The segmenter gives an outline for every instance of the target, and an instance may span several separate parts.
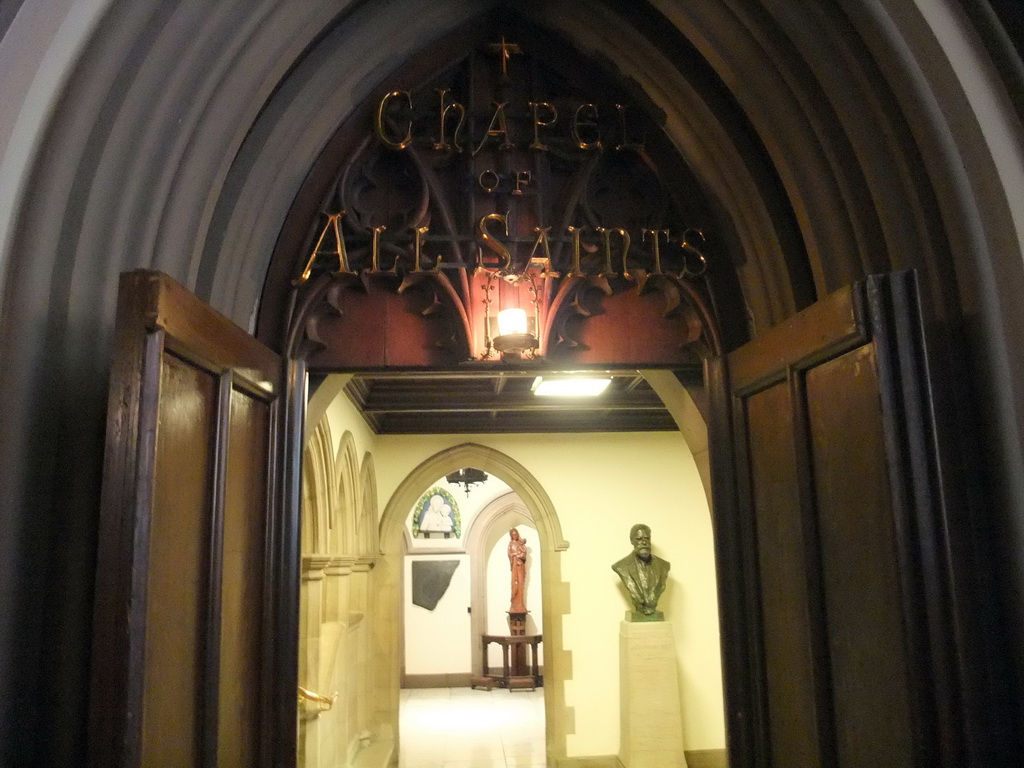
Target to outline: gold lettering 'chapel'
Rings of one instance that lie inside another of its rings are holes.
[[[616,151],[644,149],[643,142],[630,135],[626,107],[621,104],[603,106],[590,102],[570,103],[561,110],[552,101],[528,101],[517,106],[506,101],[492,102],[487,113],[486,128],[478,137],[469,136],[466,128],[467,110],[464,104],[452,99],[448,88],[436,88],[437,97],[431,106],[416,103],[410,91],[393,91],[383,96],[378,105],[375,118],[375,133],[384,145],[395,150],[406,150],[417,138],[435,151],[469,152],[474,157],[487,147],[505,150],[520,148],[543,152],[551,150],[549,142],[561,132],[562,138],[568,138],[575,149],[594,152],[610,148]],[[413,135],[420,107],[433,111],[436,121],[434,135],[418,137]],[[527,116],[526,127],[518,133],[510,127],[509,113],[514,110]],[[613,120],[605,120],[609,111],[613,116]]]
[[[518,104],[496,100],[490,103],[483,132],[477,136],[469,136],[466,127],[468,111],[464,103],[453,99],[450,87],[434,88],[437,95],[432,104],[415,102],[411,91],[395,90],[382,97],[376,110],[375,132],[385,146],[395,150],[405,150],[417,140],[436,151],[470,152],[474,157],[487,147],[505,150],[523,148],[543,152],[550,151],[549,141],[561,131],[562,137],[571,140],[571,146],[583,151],[620,150],[643,150],[643,141],[630,136],[625,106],[618,104],[603,106],[587,101],[569,102],[560,109],[553,100],[527,100]],[[509,64],[513,56],[524,53],[520,45],[502,39],[488,47],[498,58],[499,81],[510,81]],[[436,118],[433,136],[415,136],[415,126],[421,122],[416,119],[425,108]],[[511,121],[508,116],[513,113],[527,116],[526,120]],[[519,133],[509,125],[525,124]]]

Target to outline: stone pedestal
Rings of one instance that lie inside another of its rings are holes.
[[[623,621],[620,626],[620,740],[619,759],[625,768],[687,768],[683,746],[678,669],[671,622],[637,622]]]

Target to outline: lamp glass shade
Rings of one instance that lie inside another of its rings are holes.
[[[525,310],[518,308],[513,308],[500,311],[497,315],[499,335],[502,336],[527,333],[527,316]]]

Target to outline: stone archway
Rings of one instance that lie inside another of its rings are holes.
[[[568,588],[561,575],[561,555],[570,545],[563,538],[557,512],[544,489],[525,467],[499,451],[474,443],[466,443],[440,452],[424,461],[403,480],[386,505],[380,523],[380,557],[376,567],[378,587],[375,596],[379,646],[389,656],[375,690],[377,700],[384,703],[383,721],[393,723],[397,734],[399,667],[397,634],[400,623],[399,617],[402,568],[401,562],[404,520],[424,488],[439,477],[467,466],[473,466],[501,479],[518,495],[533,517],[540,538],[543,614],[546,669],[544,690],[548,763],[553,765],[566,754],[566,736],[570,726],[567,722],[564,685],[571,669],[571,652],[563,650],[562,618],[568,611]]]

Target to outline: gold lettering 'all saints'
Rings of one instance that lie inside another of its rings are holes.
[[[492,213],[481,218],[478,224],[478,230],[483,246],[498,256],[500,260],[498,270],[508,270],[512,260],[511,254],[507,248],[488,227],[488,222],[495,221],[503,225],[505,236],[509,234],[508,220],[507,215]]]
[[[328,273],[332,275],[354,275],[360,272],[375,275],[395,275],[408,268],[402,254],[397,255],[389,269],[381,269],[381,240],[388,227],[382,225],[369,227],[369,267],[356,271],[351,264],[341,225],[345,210],[329,216],[299,276],[292,281],[297,288],[309,281],[318,259],[328,256],[337,266]],[[593,231],[599,239],[599,244],[582,242],[587,226],[567,226],[565,232],[569,237],[571,263],[567,278],[582,278],[595,276],[584,268],[584,250],[602,252],[599,276],[609,278],[621,275],[630,281],[637,277],[627,268],[633,240],[627,229],[596,226]],[[650,275],[665,275],[662,260],[663,247],[671,249],[674,260],[683,259],[682,271],[673,274],[681,278],[699,278],[707,271],[707,259],[698,246],[703,245],[704,237],[700,230],[689,229],[680,236],[672,237],[668,229],[641,229],[641,241],[649,246],[649,259],[639,257]],[[476,230],[479,246],[477,268],[484,268],[484,250],[497,259],[497,264],[485,268],[506,272],[513,268],[513,255],[505,241],[510,231],[508,214],[490,213],[477,220]],[[412,260],[411,272],[425,272],[424,261],[435,272],[448,268],[467,268],[465,264],[444,263],[440,255],[429,256],[424,252],[429,226],[412,228],[411,242],[391,241]],[[559,277],[560,273],[551,270],[550,227],[533,227],[535,237],[524,268],[541,268],[543,277]],[[618,247],[613,249],[612,238],[618,239]],[[617,264],[612,250],[618,251]]]

